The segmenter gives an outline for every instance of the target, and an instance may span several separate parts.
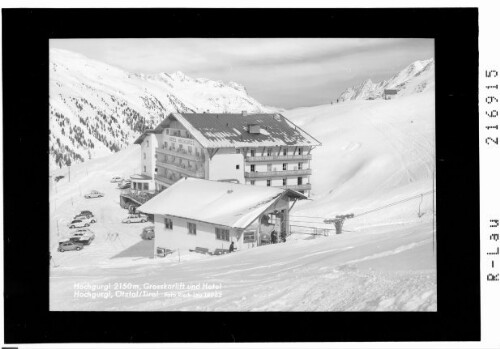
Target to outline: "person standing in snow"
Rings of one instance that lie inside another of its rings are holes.
[[[277,234],[275,230],[273,230],[271,234],[271,243],[273,244],[277,243]]]
[[[234,241],[232,241],[229,248],[229,253],[234,252]]]

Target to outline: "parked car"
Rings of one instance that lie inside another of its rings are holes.
[[[131,182],[129,181],[122,181],[122,182],[118,184],[118,188],[121,189],[127,189],[131,187]]]
[[[88,229],[79,229],[70,236],[70,241],[75,242],[79,242],[87,245],[91,243],[94,239],[95,238],[95,234],[91,231]]]
[[[92,212],[87,210],[84,210],[80,212],[77,216],[81,216],[82,215],[87,217],[85,218],[89,218],[94,217],[93,213]]]
[[[89,227],[91,222],[90,219],[73,219],[68,225],[68,227],[73,229],[74,228]],[[95,223],[95,220],[94,221]]]
[[[141,234],[141,238],[145,240],[150,240],[154,239],[155,235],[154,226],[148,226],[143,229]]]
[[[102,193],[96,190],[92,190],[89,194],[85,194],[85,196],[84,197],[89,199],[90,198],[96,198],[103,197],[104,195],[104,193]]]
[[[67,240],[68,241],[60,241],[59,244],[58,251],[61,252],[69,251],[74,250],[78,251],[82,249],[83,249],[83,244],[81,243],[71,241]]]
[[[148,218],[146,215],[142,214],[129,214],[126,218],[122,220],[122,223],[142,223],[147,222]]]
[[[116,176],[111,179],[111,183],[121,182],[123,179],[123,178],[119,176]]]
[[[65,177],[64,175],[58,175],[60,176],[56,176],[54,180],[56,181],[54,182],[57,182]]]
[[[78,215],[73,218],[75,220],[88,220],[88,222],[93,223],[97,222],[96,221],[96,218],[94,217],[93,216],[88,218],[88,216],[86,215]]]

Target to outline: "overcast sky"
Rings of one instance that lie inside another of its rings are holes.
[[[50,46],[70,50],[123,69],[130,72],[152,73],[181,71],[187,75],[196,78],[202,77],[214,80],[234,81],[244,85],[250,95],[263,104],[290,109],[291,108],[324,104],[336,99],[342,91],[369,78],[376,82],[390,77],[414,61],[432,58],[434,54],[434,41],[430,39],[59,39],[50,41]]]

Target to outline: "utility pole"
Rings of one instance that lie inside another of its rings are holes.
[[[336,215],[336,217],[331,219],[326,219],[325,218],[324,223],[329,224],[335,224],[336,234],[340,234],[342,233],[342,229],[345,219],[353,218],[354,216],[354,214],[350,213],[352,214],[340,215]]]

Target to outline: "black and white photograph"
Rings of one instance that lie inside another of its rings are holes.
[[[393,3],[328,5],[314,0],[312,4],[254,4],[202,3],[192,0],[183,4],[115,2],[86,3],[79,7],[46,2],[29,7],[11,3],[2,10],[2,133],[3,255],[2,348],[30,348],[124,347],[271,348],[333,347],[348,348],[452,347],[454,343],[481,349],[498,345],[498,228],[498,126],[500,68],[494,50],[495,12],[490,5],[429,3],[397,6]]]
[[[435,186],[434,40],[430,39],[58,39],[50,40],[49,72],[50,80],[50,310],[68,311],[436,311]]]

